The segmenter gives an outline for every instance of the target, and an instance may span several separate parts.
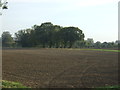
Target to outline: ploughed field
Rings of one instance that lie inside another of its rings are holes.
[[[100,87],[118,85],[118,53],[116,52],[100,51],[84,50],[64,49],[16,49],[10,50],[2,50],[3,55],[2,56],[2,70],[3,80],[5,80],[19,82],[26,86],[34,88],[34,87],[41,88],[85,88]]]

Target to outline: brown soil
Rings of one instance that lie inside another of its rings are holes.
[[[3,80],[6,80],[19,82],[25,85],[30,87],[45,88],[87,88],[108,86],[117,85],[118,83],[118,53],[116,52],[110,52],[81,50],[77,50],[59,49],[16,49],[12,50],[3,50],[2,53],[3,53],[2,60],[2,70]]]

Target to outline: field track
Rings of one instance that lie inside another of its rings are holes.
[[[66,88],[87,88],[109,86],[117,85],[118,83],[118,53],[116,52],[101,51],[87,50],[79,50],[59,49],[12,49],[8,50],[3,50],[2,53],[3,53],[2,60],[2,68],[3,80],[7,80],[12,81],[19,82],[27,86],[31,87],[44,88],[49,88],[47,87],[54,88],[61,88],[59,87]]]

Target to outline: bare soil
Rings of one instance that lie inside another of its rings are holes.
[[[2,75],[3,80],[6,80],[18,82],[22,83],[24,85],[34,88],[82,88],[88,88],[108,86],[118,85],[118,53],[116,52],[99,51],[81,50],[58,49],[57,49],[13,49],[8,50],[2,50],[3,55],[2,56]]]

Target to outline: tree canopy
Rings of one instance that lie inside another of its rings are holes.
[[[88,40],[84,40],[85,36],[82,30],[77,27],[70,26],[68,27],[64,27],[59,25],[55,25],[50,22],[45,22],[40,25],[36,25],[32,26],[32,28],[25,29],[23,30],[19,30],[19,31],[15,33],[15,35],[14,39],[8,31],[4,32],[3,33],[1,39],[2,37],[2,46],[5,47],[34,47],[51,48],[115,48],[120,47],[119,41],[118,40],[115,42],[106,42],[100,43],[102,42],[98,41],[94,43],[94,40],[91,38],[86,39]]]
[[[81,30],[77,27],[63,27],[58,25],[54,25],[50,22],[46,22],[44,23],[40,24],[42,25],[34,25],[32,28],[32,29],[21,30],[16,33],[15,32],[17,43],[18,43],[23,47],[25,47],[40,46],[44,48],[46,47],[50,47],[48,48],[54,47],[59,48],[57,47],[62,47],[66,48],[67,47],[71,48],[75,41],[80,40],[84,40],[84,36],[85,37],[82,31],[83,30]]]
[[[12,38],[10,33],[7,31],[5,32],[3,32],[2,37],[2,45],[5,47],[11,47],[14,43],[14,42],[13,38]]]

